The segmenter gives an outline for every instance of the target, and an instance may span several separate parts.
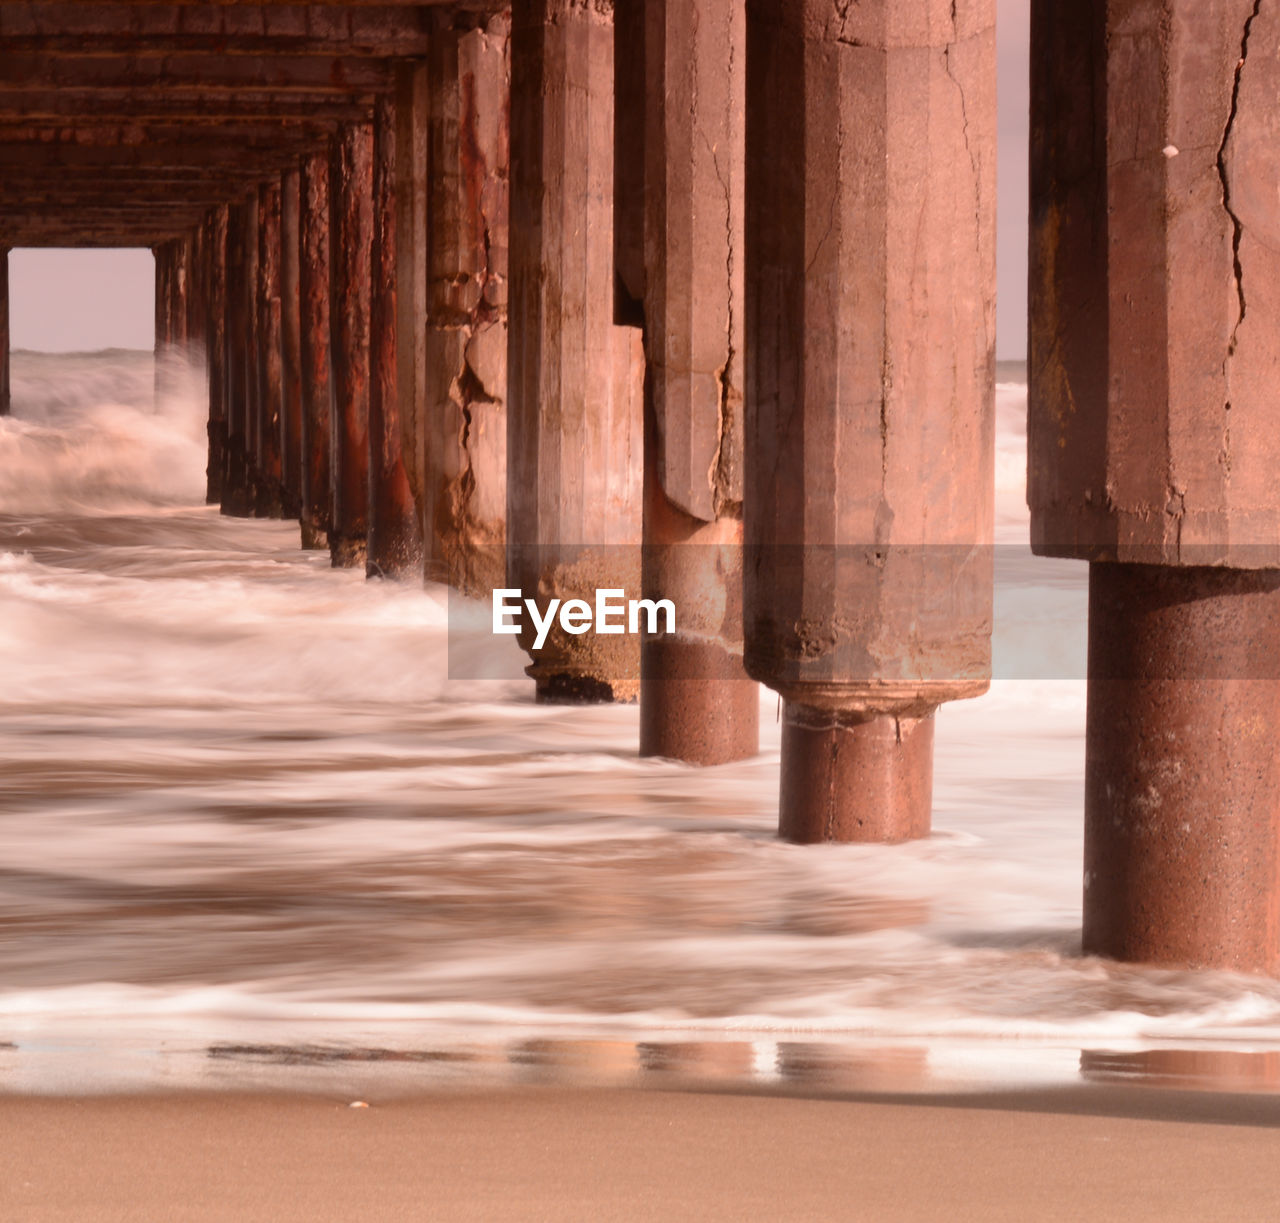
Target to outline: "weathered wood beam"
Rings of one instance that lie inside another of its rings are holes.
[[[184,121],[134,122],[105,121],[94,115],[48,122],[34,122],[0,113],[0,144],[55,144],[91,147],[132,147],[147,144],[171,144],[183,142],[232,144],[269,145],[323,140],[337,131],[342,121],[335,119],[317,121],[297,116],[251,121],[228,119],[218,123],[193,125]]]
[[[269,4],[250,7],[215,4],[61,3],[9,4],[0,6],[0,36],[10,51],[55,54],[66,52],[159,54],[214,50],[221,54],[269,53],[407,56],[424,54],[430,17],[417,6],[328,7]]]
[[[78,167],[115,170],[128,168],[177,169],[188,167],[260,173],[263,178],[282,168],[288,161],[316,146],[305,141],[270,143],[236,144],[211,140],[178,140],[162,143],[110,147],[61,142],[0,142],[0,175],[7,182],[15,171],[49,169],[61,171]]]
[[[33,124],[88,116],[98,122],[176,121],[217,125],[234,120],[255,121],[302,119],[353,122],[369,119],[371,103],[362,96],[356,98],[325,92],[299,91],[279,92],[268,89],[246,90],[209,96],[122,87],[102,88],[79,88],[74,85],[45,90],[11,88],[6,81],[0,80],[0,112]]]
[[[69,52],[56,54],[9,52],[6,47],[3,71],[8,89],[91,88],[114,88],[216,91],[238,91],[243,89],[304,90],[342,96],[388,90],[391,86],[391,60],[330,55],[293,55],[227,56],[212,52],[176,53],[153,59],[132,54],[95,55]]]

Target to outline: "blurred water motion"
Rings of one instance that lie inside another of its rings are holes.
[[[912,846],[799,848],[776,842],[777,699],[762,692],[763,753],[756,761],[707,771],[637,757],[635,708],[537,708],[510,639],[486,643],[500,680],[466,683],[446,679],[446,596],[440,588],[372,581],[299,550],[295,525],[228,520],[200,504],[206,458],[196,398],[153,405],[150,358],[123,353],[71,358],[14,356],[14,418],[0,421],[0,1032],[21,1051],[174,1039],[220,1066],[264,1061],[253,1049],[385,1050],[374,1062],[436,1066],[603,1067],[609,1074],[755,1076],[875,1085],[886,1056],[900,1078],[939,1073],[918,1041],[1017,1041],[1075,1050],[1141,1041],[1274,1041],[1280,1038],[1280,982],[1117,966],[1078,957],[1084,685],[1068,677],[998,681],[990,696],[940,713],[934,837]],[[1024,391],[1002,385],[998,524],[1012,574],[1006,605],[1037,586],[1060,590],[1060,625],[1037,630],[1068,652],[1083,640],[1084,568],[1045,568],[1026,553],[1018,423]]]

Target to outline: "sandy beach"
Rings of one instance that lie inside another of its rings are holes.
[[[74,1098],[0,1097],[6,1171],[0,1186],[0,1217],[26,1223],[108,1223],[169,1219],[324,1223],[330,1220],[825,1220],[1184,1220],[1200,1223],[1273,1219],[1280,1215],[1280,1097],[1089,1086],[1059,1091],[955,1096],[814,1099],[761,1094],[537,1088],[491,1093],[447,1093],[370,1101],[365,1109],[334,1097],[205,1093]]]

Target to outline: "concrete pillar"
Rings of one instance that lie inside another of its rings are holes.
[[[745,80],[745,7],[742,0],[643,0],[644,89],[641,97],[626,103],[643,107],[644,261],[642,295],[647,370],[645,408],[644,596],[672,599],[678,610],[677,631],[643,639],[640,752],[714,765],[754,755],[758,747],[758,691],[742,665],[742,471],[743,187]],[[632,58],[631,46],[618,45],[618,62]],[[618,147],[620,162],[633,151]]]
[[[429,221],[430,242],[427,275],[425,506],[428,576],[483,598],[504,582],[505,558],[508,239],[509,81],[510,22],[503,14],[474,29],[443,29],[433,38],[428,85],[430,114]]]
[[[427,422],[426,311],[428,239],[428,67],[425,61],[403,60],[396,64],[395,110],[396,124],[396,375],[402,463],[413,496],[425,555],[429,555],[431,534],[426,522],[425,471]]]
[[[0,416],[9,415],[11,408],[11,384],[9,304],[9,249],[0,245]]]
[[[300,519],[302,500],[302,371],[300,292],[300,174],[297,168],[284,172],[281,182],[280,280],[282,383],[281,470],[283,517]]]
[[[780,829],[791,840],[906,839],[927,831],[931,790],[930,717],[940,702],[980,694],[989,684],[993,497],[995,53],[993,0],[960,0],[949,6],[917,0],[833,9],[825,0],[752,0],[748,5],[746,200],[746,668],[786,699]]]
[[[369,491],[366,572],[368,577],[395,576],[421,571],[423,559],[415,504],[402,461],[402,445],[398,406],[396,333],[397,323],[397,274],[395,102],[392,97],[380,97],[376,106],[374,124],[372,293],[370,320],[371,370],[368,429],[369,447]]]
[[[1100,563],[1090,567],[1089,692],[1087,730],[1084,951],[1126,960],[1276,973],[1280,968],[1280,759],[1274,748],[1280,714],[1280,570]]]
[[[261,325],[259,293],[260,227],[260,198],[255,188],[243,203],[243,282],[241,287],[244,300],[242,318],[244,348],[241,375],[242,381],[244,466],[249,514],[258,515],[260,479],[259,459],[263,387],[261,377]]]
[[[205,278],[205,232],[203,224],[192,229],[185,240],[189,273],[186,320],[184,326],[186,341],[186,355],[188,366],[207,374],[206,347],[206,333],[208,312],[207,289]]]
[[[331,441],[332,520],[329,532],[330,551],[334,567],[365,567],[368,526],[370,331],[373,223],[373,131],[370,122],[347,126],[335,142],[330,168],[331,240],[331,360],[333,375],[333,411]]]
[[[160,404],[167,392],[168,383],[165,371],[170,357],[173,327],[170,313],[172,308],[173,242],[168,241],[152,246],[154,265],[154,292],[153,299],[154,321],[154,394],[156,405]]]
[[[593,598],[596,588],[638,589],[641,491],[642,349],[637,331],[613,326],[612,144],[613,36],[611,4],[584,6],[568,0],[522,0],[513,7],[512,53],[509,373],[508,388],[508,583],[533,598]],[[577,701],[632,699],[638,694],[639,657],[635,636],[571,636],[556,630],[528,669],[537,682],[539,699]]]
[[[303,548],[327,550],[332,517],[331,464],[331,424],[333,401],[331,356],[330,281],[331,277],[329,155],[322,153],[303,158],[300,177],[300,250],[299,281],[302,391],[301,442],[301,535]]]
[[[226,434],[224,473],[221,504],[223,514],[247,517],[252,511],[247,448],[249,399],[247,395],[249,348],[252,333],[249,313],[248,270],[249,239],[251,230],[249,203],[243,201],[229,207],[227,229],[225,327],[227,361],[226,372]]]
[[[221,504],[226,460],[227,418],[227,340],[226,331],[228,206],[220,205],[211,210],[206,218],[204,247],[206,308],[206,342],[209,399],[208,436],[207,500],[211,504]]]
[[[191,243],[186,237],[171,239],[154,247],[155,270],[155,396],[157,404],[164,403],[185,389],[188,359],[191,277]]]
[[[281,184],[277,177],[262,183],[258,190],[258,252],[256,289],[257,325],[255,336],[258,388],[255,418],[252,427],[252,447],[256,462],[255,511],[258,517],[279,518],[284,516],[282,467],[283,363],[281,291]]]
[[[1280,500],[1275,372],[1280,359],[1280,241],[1275,204],[1280,158],[1275,138],[1280,70],[1280,15],[1250,0],[1172,0],[1060,6],[1037,0],[1033,9],[1029,495],[1036,552],[1091,561],[1088,734],[1086,760],[1084,942],[1086,951],[1132,960],[1276,973],[1280,968],[1280,877],[1277,860],[1280,777],[1274,746],[1280,649]]]
[[[615,47],[614,166],[614,215],[613,219],[615,280],[614,321],[621,325],[643,327],[645,286],[645,131],[648,118],[646,52],[646,0],[614,0]]]

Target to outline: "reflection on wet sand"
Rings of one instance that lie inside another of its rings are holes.
[[[1280,1088],[1280,1052],[1213,1049],[1148,1049],[1135,1051],[1083,1050],[1080,1059],[1081,1077],[1087,1081],[1170,1087],[1211,1091],[1273,1091]]]
[[[932,1084],[929,1051],[921,1047],[850,1048],[839,1044],[804,1042],[780,1042],[777,1051],[777,1069],[782,1081],[787,1084],[826,1091],[877,1092],[895,1092],[919,1090]]]

